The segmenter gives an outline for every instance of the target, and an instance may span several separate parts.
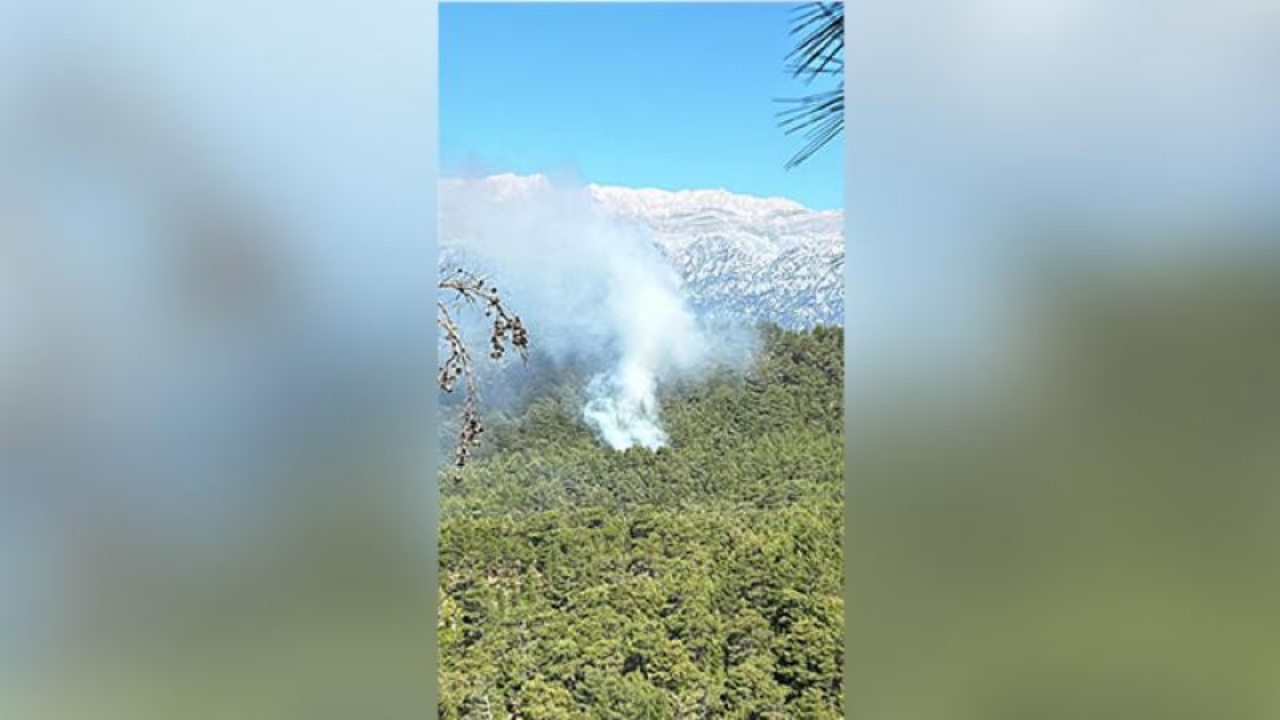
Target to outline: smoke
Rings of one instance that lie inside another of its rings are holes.
[[[583,417],[600,435],[606,443],[615,449],[622,449],[637,445],[653,450],[666,445],[668,438],[661,425],[656,398],[656,381],[653,373],[640,363],[626,361],[613,373],[596,375],[587,387],[591,398],[583,410]]]
[[[487,274],[498,286],[505,299],[530,327],[534,348],[555,360],[580,362],[596,370],[585,388],[587,399],[581,416],[605,444],[619,451],[636,445],[655,450],[669,442],[662,423],[657,391],[662,382],[689,375],[707,366],[745,356],[743,339],[728,333],[713,333],[695,317],[683,299],[679,277],[655,248],[645,228],[609,217],[596,204],[585,187],[554,184],[543,176],[499,175],[485,178],[442,181],[440,201],[443,268],[462,267]]]

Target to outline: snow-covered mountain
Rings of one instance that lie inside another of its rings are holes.
[[[585,190],[606,215],[646,228],[653,243],[682,278],[689,303],[701,314],[768,320],[791,328],[843,324],[843,212],[811,210],[789,199],[755,197],[717,189],[673,191],[588,184]],[[507,174],[472,180],[442,180],[442,210],[448,213],[450,194],[478,185],[495,201],[550,189],[550,182],[542,175],[519,176]],[[446,236],[442,238],[446,253],[456,239]]]

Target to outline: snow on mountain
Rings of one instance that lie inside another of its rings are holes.
[[[753,197],[720,189],[674,191],[594,185],[585,188],[603,212],[623,222],[639,224],[648,230],[654,244],[682,278],[689,303],[702,315],[768,320],[790,328],[843,324],[843,211],[814,211],[789,199]],[[449,213],[451,195],[467,187],[480,187],[493,202],[550,188],[550,181],[543,175],[521,176],[506,174],[477,179],[441,181],[442,212]],[[444,252],[460,239],[448,237],[449,223],[445,221]]]

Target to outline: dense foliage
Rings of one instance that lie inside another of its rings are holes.
[[[551,381],[517,418],[494,424],[490,447],[471,462],[458,482],[442,475],[440,620],[441,718],[836,718],[841,716],[843,631],[842,564],[842,331],[837,327],[796,334],[765,327],[759,359],[747,373],[726,371],[667,390],[662,407],[672,446],[653,452],[636,448],[620,453],[602,447],[579,421],[571,381]]]

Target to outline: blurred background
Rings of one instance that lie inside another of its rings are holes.
[[[434,167],[435,8],[425,3],[182,2],[0,1],[0,718],[423,718],[433,706],[434,468]]]
[[[847,717],[881,719],[1273,718],[1280,714],[1280,575],[1280,494],[1280,194],[1280,3],[1261,0],[1134,2],[971,0],[847,4],[848,48],[848,357]]]

